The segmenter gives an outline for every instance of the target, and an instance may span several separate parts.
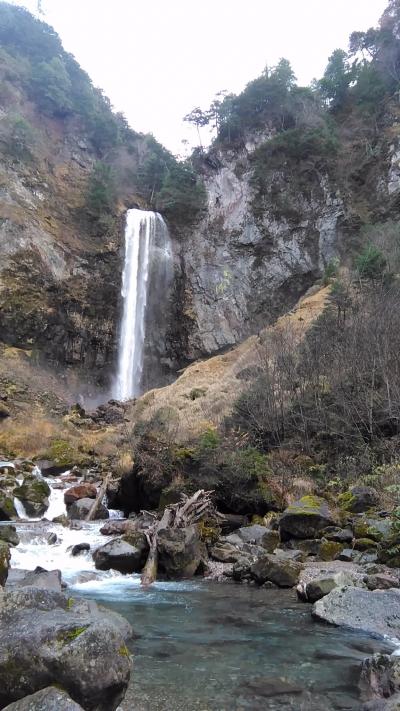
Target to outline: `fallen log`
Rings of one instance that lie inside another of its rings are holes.
[[[108,484],[112,475],[108,474],[104,479],[100,487],[96,498],[85,519],[86,522],[93,520],[95,515],[106,492]]]

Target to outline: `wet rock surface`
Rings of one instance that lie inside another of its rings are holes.
[[[90,511],[93,505],[93,499],[89,498],[83,498],[76,501],[68,507],[68,515],[69,519],[76,520],[84,520]],[[102,504],[100,504],[97,510],[95,515],[94,520],[103,519],[109,518],[109,513],[107,508]]]
[[[0,594],[0,623],[1,627],[0,652],[0,705],[4,706],[54,683],[60,684],[86,711],[112,711],[116,709],[125,692],[130,677],[130,659],[124,642],[132,635],[131,627],[125,619],[116,613],[101,608],[96,603],[66,597],[58,592],[31,587],[17,588]]]
[[[354,587],[337,588],[315,603],[312,613],[314,618],[331,624],[365,632],[379,637],[400,638],[400,590],[394,589],[383,591],[379,590],[371,592],[365,589]]]
[[[121,538],[115,539],[107,543],[96,550],[93,555],[96,568],[100,570],[106,570],[113,569],[123,573],[136,573],[141,571],[146,561],[149,548],[146,538],[143,534],[132,534],[129,538],[125,539]]]

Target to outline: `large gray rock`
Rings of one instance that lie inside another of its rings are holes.
[[[297,591],[300,598],[306,601],[313,603],[327,595],[336,588],[348,585],[355,586],[355,575],[350,572],[340,571],[339,572],[329,576],[325,575],[326,576],[317,577],[304,584],[299,584]]]
[[[5,708],[4,711],[82,711],[82,707],[73,701],[69,695],[63,690],[50,686],[24,698],[12,703]]]
[[[34,587],[26,587],[0,593],[0,708],[52,684],[60,685],[87,711],[114,711],[124,696],[129,681],[131,666],[130,657],[125,643],[132,633],[131,627],[124,618],[89,601],[68,598],[58,592],[44,590]]]
[[[210,557],[214,560],[225,563],[235,563],[244,556],[239,549],[235,546],[227,542],[220,541],[210,548]]]
[[[193,576],[206,556],[205,545],[201,542],[199,531],[197,525],[193,525],[179,529],[162,529],[158,534],[158,545],[157,543],[160,570],[166,574],[169,578],[183,578]]]
[[[61,593],[62,589],[61,578],[61,574],[60,570],[54,570],[48,571],[39,566],[35,570],[27,572],[22,578],[18,580],[18,587],[35,587],[46,590],[50,590]]]
[[[280,519],[279,526],[282,541],[292,538],[307,539],[315,539],[322,530],[329,526],[335,525],[335,518],[326,500],[315,496],[307,495],[292,504],[285,510]]]
[[[16,527],[11,524],[4,524],[0,526],[0,540],[8,543],[13,546],[17,546],[20,541],[19,537],[16,531]]]
[[[270,554],[266,554],[258,559],[251,567],[251,576],[260,586],[268,581],[272,582],[279,587],[292,587],[297,585],[303,567],[300,563],[290,560],[286,560]]]
[[[365,632],[378,637],[400,638],[400,590],[394,589],[383,591],[371,591],[356,587],[342,587],[337,588],[315,603],[312,613],[315,618],[331,624]]]
[[[400,692],[400,657],[396,656],[390,656],[386,654],[376,654],[371,657],[367,658],[363,661],[360,678],[359,685],[361,697],[363,701],[370,701],[378,699],[386,699]],[[373,708],[372,703],[370,708]]]
[[[237,530],[236,533],[241,539],[243,542],[248,543],[262,545],[261,541],[266,533],[271,530],[264,526],[257,524],[253,524],[253,525],[242,527]]]
[[[91,509],[93,505],[93,499],[87,498],[83,498],[76,501],[68,507],[68,517],[73,520],[84,520]],[[109,518],[109,513],[106,507],[100,504],[95,515],[94,520],[106,519]]]
[[[146,561],[149,548],[146,538],[143,533],[131,534],[130,541],[119,538],[110,541],[96,550],[93,555],[96,568],[100,570],[106,570],[113,569],[123,573],[136,573],[141,571]]]

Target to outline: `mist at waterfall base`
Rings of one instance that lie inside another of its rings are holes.
[[[67,595],[92,598],[121,613],[131,622],[135,635],[130,645],[134,658],[132,680],[120,711],[190,711],[204,708],[208,711],[274,709],[297,709],[296,696],[264,696],[263,683],[268,688],[282,677],[300,689],[307,689],[306,711],[333,711],[337,709],[359,709],[357,682],[361,660],[372,652],[387,650],[387,646],[364,636],[313,622],[310,615],[310,606],[297,601],[293,591],[271,590],[244,585],[215,583],[198,578],[186,581],[158,581],[148,589],[141,588],[139,575],[123,575],[115,571],[96,571],[92,556],[93,552],[112,538],[99,533],[104,521],[79,522],[79,528],[64,527],[45,519],[16,522],[21,543],[12,550],[12,569],[32,570],[39,566],[49,570],[59,569],[68,586]],[[46,479],[52,489],[46,516],[65,514],[64,494],[69,485],[61,475]],[[71,555],[72,545],[89,542],[91,550],[76,556]],[[47,542],[48,533],[55,533],[58,539],[53,546]],[[118,512],[112,511],[110,516],[118,516]]]
[[[124,401],[140,395],[142,391],[145,355],[149,356],[151,372],[149,377],[154,387],[157,376],[157,363],[165,349],[166,310],[168,302],[168,290],[172,276],[172,256],[171,245],[167,227],[161,215],[155,212],[132,209],[127,212],[125,234],[125,248],[121,295],[123,308],[120,332],[118,356],[118,366],[113,391],[113,398]],[[146,347],[146,335],[151,328],[151,347]]]

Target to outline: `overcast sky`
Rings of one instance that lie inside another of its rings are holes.
[[[151,133],[175,154],[183,153],[181,138],[194,139],[181,119],[196,105],[206,109],[217,92],[223,89],[237,93],[252,79],[261,73],[266,64],[273,66],[282,56],[289,59],[300,83],[307,85],[313,78],[322,76],[329,55],[337,47],[347,48],[348,38],[352,30],[364,30],[376,24],[387,4],[387,0],[41,0],[46,19],[60,35],[66,50],[73,54],[95,83],[105,91],[118,111],[122,111],[135,130]],[[37,0],[13,0],[33,10],[37,7]]]

